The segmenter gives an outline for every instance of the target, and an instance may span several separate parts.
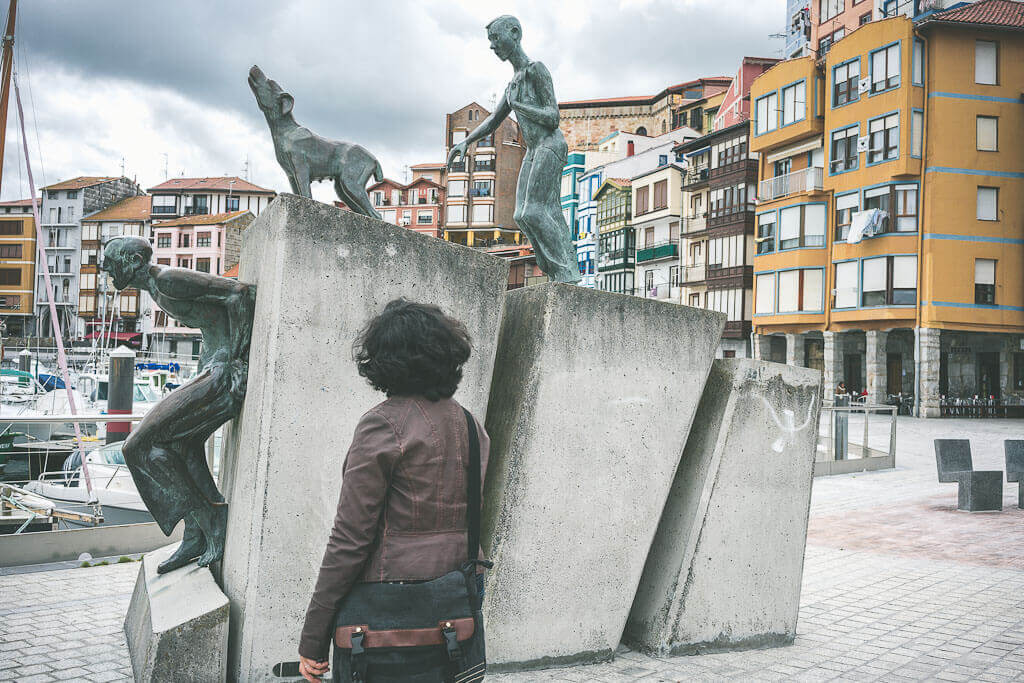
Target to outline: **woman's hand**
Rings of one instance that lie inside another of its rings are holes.
[[[328,661],[318,662],[300,655],[299,668],[299,672],[305,679],[314,683],[318,682],[320,679],[319,677],[327,673],[329,665]]]

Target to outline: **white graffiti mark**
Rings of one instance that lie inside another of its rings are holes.
[[[796,426],[795,422],[796,418],[794,410],[783,409],[783,416],[784,420],[780,420],[778,413],[769,401],[763,396],[759,397],[768,409],[774,421],[779,428],[780,434],[771,445],[773,451],[780,453],[795,440],[796,434],[807,428],[812,422],[813,411],[818,395],[812,395],[812,400],[809,405],[806,418],[800,426]]]

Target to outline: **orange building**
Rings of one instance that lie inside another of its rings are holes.
[[[0,202],[0,319],[3,323],[3,336],[28,336],[32,335],[33,302],[37,237],[31,199]]]

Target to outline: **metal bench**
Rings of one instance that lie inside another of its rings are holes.
[[[1024,440],[1005,440],[1004,444],[1006,467],[1006,478],[1007,482],[1018,482],[1018,507],[1024,509],[1024,467]]]
[[[1002,471],[973,471],[970,441],[963,439],[935,439],[934,443],[939,483],[958,483],[958,509],[968,511],[1002,511]]]

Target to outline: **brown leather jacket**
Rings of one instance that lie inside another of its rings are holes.
[[[337,606],[355,582],[372,582],[433,579],[458,568],[467,559],[466,476],[469,461],[468,432],[462,407],[452,398],[433,402],[421,397],[392,397],[367,412],[358,424],[343,467],[343,481],[337,513],[302,630],[299,652],[302,656],[320,661],[327,660]],[[477,420],[482,468],[485,473],[489,449],[489,437]]]

